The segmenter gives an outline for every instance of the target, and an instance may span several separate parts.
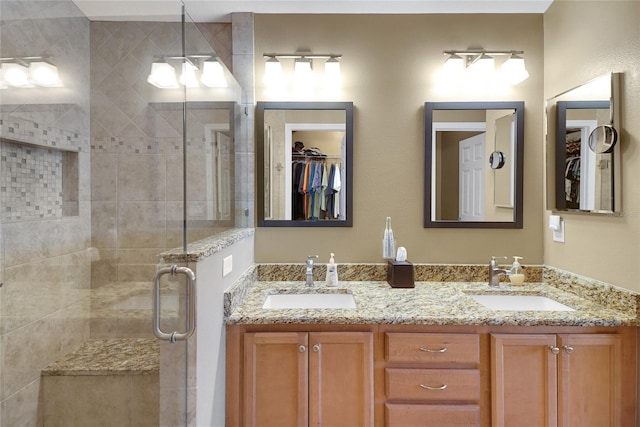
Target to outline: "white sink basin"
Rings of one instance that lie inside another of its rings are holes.
[[[356,308],[355,297],[349,293],[281,293],[279,294],[271,294],[266,297],[262,309],[352,309]]]
[[[547,297],[535,295],[506,295],[484,294],[482,295],[470,295],[474,300],[487,308],[495,310],[530,311],[575,311],[574,309]]]

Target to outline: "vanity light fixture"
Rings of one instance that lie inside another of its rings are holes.
[[[342,58],[342,54],[316,54],[304,52],[299,52],[295,53],[267,53],[263,54],[265,60],[265,70],[263,80],[264,84],[271,87],[282,84],[283,81],[281,59],[294,59],[294,74],[293,78],[294,84],[298,87],[305,87],[310,88],[313,84],[313,64],[314,60],[325,60],[324,75],[325,88],[332,89],[342,86],[342,80],[340,62]]]
[[[484,80],[496,79],[500,75],[511,84],[515,85],[530,77],[525,67],[523,55],[525,51],[508,50],[510,51],[488,51],[481,49],[477,50],[447,50],[442,53],[448,56],[443,65],[443,70],[447,75],[461,77],[468,75],[473,76],[473,78]],[[499,74],[496,70],[495,63],[495,57],[507,56],[508,58],[502,63]]]
[[[175,89],[180,87],[180,85],[190,88],[195,88],[200,87],[200,82],[207,87],[216,88],[223,88],[228,86],[226,81],[224,68],[215,55],[201,54],[194,54],[185,56],[162,56],[158,61],[151,63],[151,71],[147,79],[147,82],[161,89]],[[180,75],[179,79],[176,78],[176,69],[180,69]],[[175,67],[167,61],[176,63]]]
[[[17,58],[0,58],[0,88],[4,89],[10,87],[20,88],[47,87],[59,87],[63,86],[56,66],[48,62],[42,57],[21,57]]]

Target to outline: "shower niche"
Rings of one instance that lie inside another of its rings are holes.
[[[2,223],[79,216],[79,155],[82,137],[77,133],[49,127],[42,128],[36,122],[5,116],[0,121],[0,201],[3,208],[0,215]]]

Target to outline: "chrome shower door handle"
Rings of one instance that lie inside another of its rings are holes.
[[[194,272],[188,267],[180,267],[176,265],[159,269],[154,276],[154,296],[153,301],[154,333],[157,338],[174,343],[178,341],[187,340],[195,332],[196,326],[196,277]],[[162,276],[168,274],[174,275],[183,273],[187,278],[187,305],[186,309],[187,325],[187,330],[183,332],[174,331],[169,333],[162,331],[160,327],[161,314],[160,305],[161,296],[160,287],[160,280]]]

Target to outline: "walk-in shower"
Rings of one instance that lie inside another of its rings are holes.
[[[172,15],[145,20],[118,19],[102,21],[88,19],[71,0],[3,0],[0,4],[0,290],[0,422],[1,426],[98,425],[131,426],[188,425],[189,391],[186,343],[171,356],[178,361],[170,384],[162,379],[163,360],[152,327],[152,280],[157,269],[163,266],[158,255],[169,250],[179,252],[195,241],[249,225],[249,174],[237,165],[248,165],[246,118],[241,89],[232,74],[231,23],[192,23],[179,0]],[[184,278],[162,278],[161,319],[162,328],[182,328],[187,314],[184,305]],[[179,81],[170,88],[160,88],[148,79],[153,63],[169,64]],[[44,62],[60,76],[56,84],[44,85],[34,81],[33,62]],[[223,81],[207,86],[200,79],[205,62],[221,65]],[[14,72],[25,72],[23,83],[11,79]],[[162,405],[160,401],[170,395],[176,405]],[[187,83],[185,69],[197,80]]]

